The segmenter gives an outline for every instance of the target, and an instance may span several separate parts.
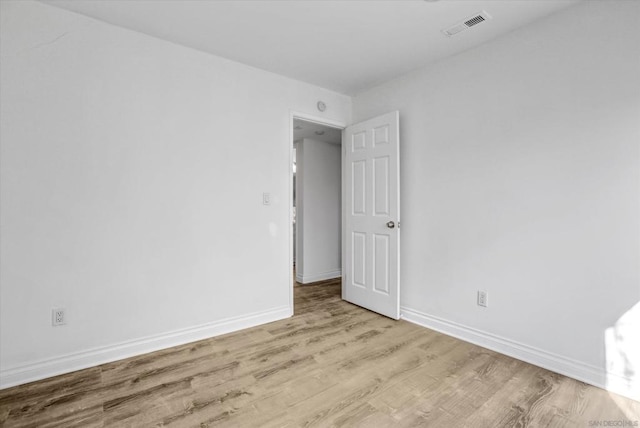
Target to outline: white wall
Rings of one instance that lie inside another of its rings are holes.
[[[290,111],[294,110],[342,122],[349,122],[350,98],[338,94],[34,2],[1,1],[1,194],[0,381],[6,386],[291,315],[289,198],[290,184]],[[69,323],[62,327],[51,327],[51,308],[65,307]],[[324,114],[316,112],[315,105],[320,98],[329,106]],[[272,205],[262,206],[262,192],[271,192]]]
[[[600,385],[623,373],[605,373],[605,331],[640,300],[640,78],[640,2],[591,0],[481,46],[354,97],[354,122],[397,109],[401,115],[402,248],[402,307],[403,317]],[[638,394],[640,361],[629,361],[626,368],[635,363],[635,374],[626,375]],[[488,291],[489,308],[476,306],[476,290]],[[638,338],[621,344],[623,349],[638,345]]]
[[[296,143],[297,163],[297,211],[298,233],[296,272],[298,282],[308,283],[341,276],[341,145],[306,138]]]

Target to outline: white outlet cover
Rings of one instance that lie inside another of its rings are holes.
[[[477,302],[478,306],[487,307],[488,303],[488,297],[487,292],[483,291],[478,291],[477,298]]]
[[[66,324],[66,316],[65,309],[61,308],[55,308],[53,309],[52,310],[52,325],[54,326],[58,326]]]

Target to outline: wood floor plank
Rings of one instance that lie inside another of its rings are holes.
[[[341,300],[339,279],[308,285],[294,287],[295,315],[289,319],[92,368],[0,391],[0,427],[325,427],[452,426],[475,427],[584,427],[594,420],[640,420],[640,403],[636,402],[511,358],[403,321],[394,321]]]

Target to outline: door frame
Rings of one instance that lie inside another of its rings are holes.
[[[293,249],[294,246],[293,239],[293,171],[292,167],[293,163],[294,133],[294,120],[297,119],[324,125],[342,130],[342,137],[344,137],[344,130],[348,125],[344,122],[335,120],[298,111],[290,111],[289,118],[289,158],[288,167],[289,187],[288,196],[289,218],[289,258],[288,262],[289,276],[289,296],[291,316],[294,314],[294,294],[295,278],[293,274],[293,262],[294,258]],[[343,141],[341,141],[341,192],[342,190],[342,181],[344,174],[342,162],[343,147]],[[344,233],[342,230],[341,239],[342,264],[344,264]],[[341,224],[344,223],[344,203],[341,209]],[[340,293],[344,294],[343,288]],[[342,275],[344,279],[344,269]]]

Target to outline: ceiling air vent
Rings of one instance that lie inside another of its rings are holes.
[[[485,21],[491,19],[491,16],[485,11],[483,11],[462,21],[446,29],[442,30],[444,34],[450,37],[467,29]]]

